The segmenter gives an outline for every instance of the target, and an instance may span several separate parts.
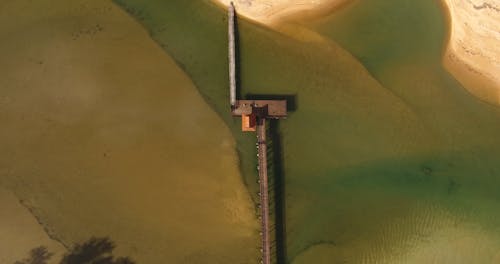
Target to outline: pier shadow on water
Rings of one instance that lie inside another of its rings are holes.
[[[269,165],[273,177],[270,177],[270,181],[269,185],[271,194],[270,207],[273,209],[270,214],[274,214],[274,249],[276,263],[281,264],[286,263],[287,250],[286,249],[286,214],[285,175],[283,165],[283,152],[280,132],[279,127],[279,120],[273,119],[269,119],[268,137]]]

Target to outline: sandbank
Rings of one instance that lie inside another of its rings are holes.
[[[320,16],[323,14],[328,14],[331,10],[350,0],[212,0],[215,2],[226,7],[232,1],[238,13],[238,14],[256,22],[259,23],[270,26],[274,26],[280,22],[298,17],[311,16],[309,15]]]
[[[449,10],[450,26],[449,38],[448,43],[444,57],[444,65],[464,87],[474,95],[490,103],[500,105],[500,1],[496,0],[471,0],[467,1],[457,0],[443,0],[444,5]]]

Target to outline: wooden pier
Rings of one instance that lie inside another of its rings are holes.
[[[284,118],[287,116],[287,104],[286,100],[236,100],[236,81],[235,34],[235,9],[232,1],[228,8],[228,33],[229,83],[231,114],[234,116],[241,116],[242,122],[242,131],[250,132],[255,130],[257,137],[258,171],[260,191],[259,190],[260,202],[260,207],[262,251],[262,255],[261,264],[271,264],[271,243],[269,221],[269,198],[268,179],[267,156],[266,133],[266,119],[273,118],[273,119]]]
[[[235,46],[235,11],[233,3],[231,2],[228,8],[228,47],[229,69],[229,75],[230,97],[230,103],[233,107],[236,103],[236,69]]]

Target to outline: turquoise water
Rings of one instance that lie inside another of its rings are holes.
[[[280,122],[284,176],[284,212],[285,219],[284,254],[283,263],[417,263],[415,259],[431,263],[492,263],[500,247],[500,218],[496,210],[500,205],[500,137],[499,109],[479,101],[466,92],[441,66],[441,55],[446,35],[446,22],[440,6],[434,1],[400,1],[376,0],[356,2],[341,9],[327,19],[306,25],[333,41],[326,43],[309,43],[297,41],[240,19],[241,94],[294,94],[297,106],[288,119]],[[118,0],[117,2],[143,23],[153,37],[179,64],[190,76],[206,100],[221,116],[232,130],[237,141],[242,171],[249,189],[256,199],[256,181],[254,135],[240,133],[238,120],[231,117],[228,110],[226,22],[225,11],[207,1]]]

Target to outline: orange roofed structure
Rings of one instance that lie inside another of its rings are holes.
[[[243,114],[242,116],[241,114],[242,127],[242,131],[247,132],[255,132],[256,130],[256,116],[253,114],[247,115]]]

